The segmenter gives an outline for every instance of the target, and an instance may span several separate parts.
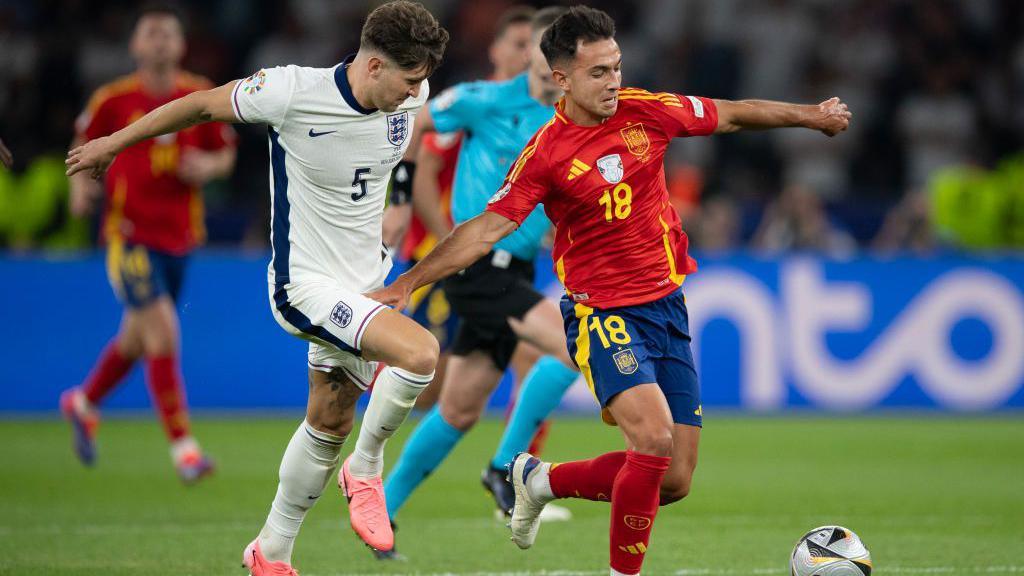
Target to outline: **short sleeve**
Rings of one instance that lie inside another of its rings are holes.
[[[247,78],[237,82],[232,92],[232,106],[239,121],[245,123],[265,123],[278,128],[283,122],[293,95],[298,67],[293,66],[262,69]]]
[[[100,90],[92,96],[85,109],[78,117],[75,122],[75,129],[77,134],[86,140],[91,140],[109,135],[115,131],[113,116],[114,110],[109,97],[107,97],[104,90]]]
[[[714,101],[710,98],[663,93],[655,95],[656,99],[644,100],[653,112],[660,117],[662,125],[669,137],[703,136],[711,134],[717,129],[718,121],[718,114]]]
[[[444,91],[428,103],[431,116],[438,132],[453,132],[473,127],[476,122],[487,117],[491,100],[489,91],[484,83],[475,82],[459,84]]]
[[[521,225],[538,204],[542,204],[549,188],[549,180],[545,162],[538,152],[537,142],[541,132],[529,143],[510,170],[503,185],[488,202],[487,210],[501,215]]]

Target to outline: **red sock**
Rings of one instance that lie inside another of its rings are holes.
[[[186,402],[182,380],[179,370],[176,357],[172,355],[147,359],[147,382],[154,405],[162,422],[168,438],[173,441],[189,435],[189,422]]]
[[[539,457],[544,448],[549,431],[550,425],[550,421],[548,420],[543,421],[532,439],[527,451],[531,454]]]
[[[92,370],[87,378],[83,383],[81,388],[85,396],[91,404],[98,405],[124,377],[134,365],[134,360],[125,358],[118,348],[117,338],[113,338],[100,354]]]
[[[610,567],[623,574],[639,574],[642,565],[659,505],[661,483],[672,458],[649,455],[628,451],[624,463],[615,479],[612,495],[612,508],[610,532]]]
[[[621,468],[627,460],[627,452],[619,451],[605,454],[590,460],[576,461],[552,465],[549,478],[552,491],[557,498],[579,498],[597,501],[609,501],[612,497],[614,482]]]

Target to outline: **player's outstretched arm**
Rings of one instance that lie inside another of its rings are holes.
[[[486,211],[458,226],[426,256],[411,269],[404,273],[389,286],[367,294],[367,296],[384,304],[400,309],[404,308],[411,293],[421,286],[435,282],[463,270],[491,251],[495,243],[514,231],[519,226],[516,222],[493,212]]]
[[[111,135],[88,142],[71,150],[66,161],[68,177],[82,171],[94,178],[101,178],[118,153],[142,140],[174,132],[199,124],[216,121],[237,122],[231,103],[231,93],[237,81],[233,81],[219,87],[203,91],[197,91],[170,102],[150,112],[138,120]]]
[[[836,96],[817,105],[803,105],[761,100],[748,100],[738,101],[714,100],[718,113],[718,126],[715,133],[729,133],[741,130],[754,130],[787,127],[802,127],[819,131],[831,137],[847,129],[852,115],[845,104]]]
[[[413,179],[413,190],[411,200],[414,212],[420,219],[429,232],[437,238],[443,238],[452,230],[446,220],[442,209],[441,192],[438,182],[438,176],[444,167],[444,161],[440,154],[431,150],[426,146],[421,146],[416,161],[416,170]]]

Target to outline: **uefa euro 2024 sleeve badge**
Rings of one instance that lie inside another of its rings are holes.
[[[404,111],[396,114],[391,114],[387,116],[387,134],[388,140],[392,145],[397,147],[402,145],[405,141],[409,132],[409,118],[408,111]]]

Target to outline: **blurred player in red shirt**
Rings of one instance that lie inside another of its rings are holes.
[[[832,136],[848,128],[850,113],[837,97],[813,106],[753,100],[734,102],[621,87],[621,54],[614,38],[615,24],[605,12],[578,5],[557,20],[544,34],[541,47],[565,98],[556,106],[555,117],[535,134],[482,215],[462,224],[416,266],[390,286],[369,295],[384,303],[402,305],[416,287],[460,271],[488,252],[495,242],[512,232],[539,202],[557,229],[553,254],[557,274],[567,291],[561,303],[570,352],[600,404],[605,422],[621,427],[627,449],[582,461],[552,465],[523,452],[509,466],[517,498],[511,520],[512,540],[523,549],[533,545],[541,511],[554,498],[579,498],[611,502],[610,549],[611,574],[640,574],[659,504],[676,502],[688,494],[695,465],[702,421],[699,387],[691,350],[686,304],[680,288],[686,275],[697,269],[687,251],[689,243],[667,194],[663,159],[671,138],[780,127],[805,127]]]
[[[204,215],[201,186],[210,180],[229,175],[235,162],[235,136],[232,128],[223,124],[204,124],[184,131],[141,142],[125,151],[113,162],[102,186],[84,173],[74,175],[71,180],[71,211],[79,216],[91,212],[97,199],[106,191],[101,235],[107,246],[108,278],[124,308],[119,331],[101,353],[94,368],[82,385],[63,392],[60,407],[73,428],[75,452],[84,465],[92,465],[96,459],[95,436],[99,421],[97,407],[141,358],[145,364],[147,385],[171,445],[172,460],[181,479],[188,484],[213,471],[213,464],[191,435],[179,360],[179,321],[175,304],[183,279],[188,254],[205,240]],[[137,71],[98,89],[77,121],[75,145],[113,133],[164,104],[192,92],[212,88],[210,81],[179,69],[186,48],[182,20],[173,10],[153,7],[140,12],[131,39],[131,52],[138,65]]]

